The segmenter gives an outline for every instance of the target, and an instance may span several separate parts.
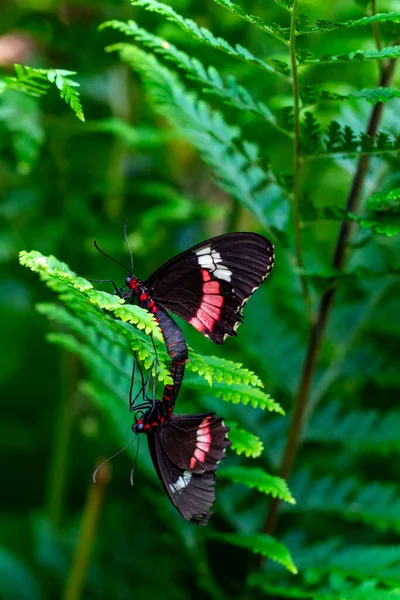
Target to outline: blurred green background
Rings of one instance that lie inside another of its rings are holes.
[[[139,78],[114,54],[105,53],[105,46],[125,39],[116,31],[98,32],[98,26],[107,19],[135,20],[226,74],[232,73],[274,110],[291,103],[290,89],[272,75],[262,74],[199,45],[167,21],[120,0],[13,0],[3,6],[0,30],[0,64],[3,74],[13,75],[13,63],[76,71],[86,120],[82,124],[53,90],[40,100],[9,90],[0,96],[0,246],[1,418],[0,422],[1,492],[0,535],[0,598],[10,599],[62,598],[95,463],[119,449],[108,425],[78,387],[85,373],[77,358],[44,341],[50,326],[34,309],[35,303],[55,299],[33,273],[17,265],[18,251],[35,249],[59,257],[81,276],[123,282],[123,270],[100,255],[93,247],[94,238],[111,256],[129,264],[122,226],[127,218],[137,276],[145,278],[166,259],[202,239],[237,229],[264,232],[251,215],[217,186],[210,171],[190,145],[153,112]],[[133,488],[129,485],[130,462],[125,454],[112,461],[112,479],[107,487],[83,598],[175,600],[205,597],[251,597],[242,588],[254,561],[248,553],[208,539],[174,513],[153,475],[143,442]],[[390,275],[345,281],[327,334],[314,393],[314,404],[336,401],[342,408],[396,411],[399,395],[396,335],[400,329],[397,279]],[[200,352],[220,355],[243,363],[263,378],[265,389],[289,411],[307,341],[307,326],[297,275],[284,247],[293,247],[288,205],[277,201],[265,217],[281,232],[274,272],[247,305],[239,335],[218,349],[189,327],[182,325],[189,344]],[[325,445],[326,424],[304,446],[298,464],[318,475],[356,473],[361,487],[367,480],[397,481],[400,429],[390,448],[394,461],[386,461],[377,444],[372,455],[359,454],[345,445]],[[215,409],[259,435],[267,448],[258,463],[271,471],[277,468],[288,419],[214,400],[212,394],[192,396],[182,387],[179,410]],[[234,43],[241,43],[257,54],[287,59],[278,43],[211,2],[173,0],[173,8]],[[302,530],[305,541],[317,541],[333,534],[353,543],[396,542],[396,526],[382,534],[364,525],[349,525],[345,515],[327,518],[323,511],[301,508],[283,515],[277,538]],[[344,204],[354,172],[355,158],[315,160],[304,165],[301,190],[319,207]],[[269,499],[249,490],[219,480],[214,527],[224,530],[259,531],[265,517]],[[208,97],[208,101],[224,111],[228,123],[240,123],[248,138],[258,143],[274,168],[284,173],[292,170],[291,142],[283,135]],[[378,62],[304,68],[302,77],[339,93],[376,85]],[[351,266],[381,271],[397,260],[398,243],[388,238],[368,239],[368,231],[357,232]],[[329,263],[338,225],[333,221],[317,221],[302,226],[305,263],[316,270]],[[370,28],[301,37],[299,46],[316,54],[348,52],[370,45]],[[317,113],[323,124],[334,118],[364,132],[371,105],[363,101],[320,105]],[[400,173],[398,157],[374,158],[363,196],[385,187],[399,187]],[[364,14],[360,6],[343,0],[322,3],[301,2],[301,9],[312,17],[344,21]],[[286,16],[275,4],[249,0],[240,4],[269,22],[287,23]],[[398,99],[385,104],[383,129],[393,132],[399,115]],[[395,2],[380,2],[379,11],[395,10]],[[313,300],[321,293],[317,282],[313,288]],[[383,36],[394,39],[388,24]],[[132,416],[127,412],[127,437]]]

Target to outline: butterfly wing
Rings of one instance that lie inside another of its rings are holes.
[[[164,450],[173,464],[183,469],[188,469],[194,473],[200,474],[206,471],[215,471],[219,463],[225,456],[226,448],[232,444],[227,438],[229,430],[225,425],[222,418],[216,417],[213,412],[195,415],[184,415],[174,414],[171,419],[160,430],[159,436]]]
[[[185,251],[168,261],[152,274],[144,284],[154,302],[173,312],[193,325],[196,329],[216,343],[223,343],[226,336],[236,335],[236,330],[242,319],[241,310],[248,299],[265,279],[272,268],[274,261],[274,249],[271,242],[259,234],[242,232],[227,234],[209,239]]]
[[[200,474],[192,473],[189,469],[184,469],[174,464],[170,459],[164,449],[160,439],[159,431],[163,426],[152,431],[147,434],[149,448],[152,460],[158,476],[165,490],[171,501],[184,518],[198,525],[205,525],[212,513],[211,508],[215,498],[215,471],[207,471]]]

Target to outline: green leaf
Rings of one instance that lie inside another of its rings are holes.
[[[320,64],[350,62],[360,62],[372,60],[394,59],[400,56],[400,45],[383,48],[379,50],[375,49],[365,50],[359,50],[347,54],[331,55],[325,54],[317,58],[313,58],[309,56],[298,56],[299,64]]]
[[[219,5],[223,6],[242,19],[250,23],[259,29],[264,33],[267,33],[286,44],[289,39],[290,34],[287,28],[284,28],[276,24],[268,25],[259,17],[247,13],[239,6],[228,0],[213,0]]]
[[[2,81],[6,84],[0,92],[8,88],[37,97],[45,95],[53,83],[59,91],[60,96],[71,108],[79,120],[84,121],[85,119],[78,91],[79,83],[70,78],[77,72],[58,69],[42,69],[25,66],[15,65],[16,77],[7,77]]]
[[[251,371],[243,367],[241,363],[237,363],[220,357],[212,356],[204,357],[195,353],[191,353],[190,365],[188,364],[189,369],[203,376],[211,385],[213,381],[218,382],[227,382],[229,385],[234,383],[238,384],[242,383],[248,385],[259,387],[263,387],[263,383],[259,377]]]
[[[4,547],[0,547],[0,596],[5,599],[20,600],[39,600],[42,596],[38,582],[35,577],[33,572],[26,566],[20,558],[15,555],[8,549]]]
[[[334,514],[346,520],[365,523],[382,531],[392,531],[396,533],[400,533],[400,489],[392,484],[377,482],[364,483],[359,481],[353,477],[347,476],[342,479],[329,474],[323,477],[316,477],[308,469],[295,474],[290,481],[292,490],[297,500],[297,506],[292,510],[309,512],[313,514],[320,513]]]
[[[389,22],[400,23],[400,12],[391,12],[389,13],[382,13],[342,22],[334,22],[322,19],[313,23],[308,18],[304,18],[304,14],[298,21],[296,28],[297,35],[300,35],[317,32],[332,31],[340,29],[345,30],[355,27],[364,26],[369,26],[375,23],[390,21]]]
[[[276,402],[267,394],[258,388],[251,387],[248,382],[244,383],[240,383],[240,373],[235,374],[236,383],[232,379],[230,372],[226,372],[223,380],[214,379],[207,369],[203,369],[198,372],[208,381],[212,381],[212,390],[208,387],[206,382],[200,379],[187,377],[185,383],[190,387],[205,392],[211,392],[214,396],[222,398],[224,401],[231,402],[235,404],[240,403],[247,405],[250,403],[253,408],[257,408],[285,414],[281,406]],[[196,371],[190,361],[188,365],[188,370]],[[214,357],[205,357],[205,360],[209,358],[216,358]]]
[[[275,539],[271,536],[264,534],[258,534],[220,533],[212,532],[211,537],[239,547],[248,549],[255,553],[263,556],[281,564],[293,574],[297,574],[297,569],[292,559],[290,552],[286,546]]]
[[[383,87],[378,87],[371,89],[363,89],[349,93],[347,96],[349,98],[361,98],[366,100],[373,105],[379,102],[385,102],[392,99],[400,98],[400,91],[398,88],[390,87],[387,88]]]
[[[230,479],[235,483],[241,483],[251,488],[255,488],[262,493],[278,498],[292,504],[296,503],[287,485],[286,481],[279,477],[271,475],[260,468],[236,466],[222,468],[219,472],[219,478],[223,477]]]
[[[248,458],[250,457],[255,458],[259,457],[263,451],[263,443],[256,435],[252,434],[245,430],[237,427],[234,423],[229,423],[231,430],[229,434],[229,439],[232,444],[232,449],[239,455],[244,454]]]
[[[292,584],[291,581],[281,579],[276,581],[266,573],[252,573],[246,583],[251,587],[261,588],[265,593],[274,597],[306,599],[313,600],[398,600],[400,597],[400,588],[394,588],[389,590],[381,586],[372,580],[367,580],[361,584],[350,581],[334,573],[326,585],[322,581],[320,587],[316,587],[312,573],[308,581],[306,578],[302,585],[298,584]]]
[[[288,131],[280,127],[276,119],[266,104],[253,98],[249,90],[240,85],[232,75],[226,82],[218,71],[213,67],[206,68],[198,59],[190,56],[162,38],[158,37],[139,27],[134,21],[130,20],[126,23],[119,21],[110,21],[103,24],[102,28],[110,27],[134,38],[175,64],[179,68],[183,70],[186,76],[202,85],[204,91],[217,96],[236,108],[256,115],[289,136]],[[121,45],[115,45],[110,48],[121,50]]]
[[[400,411],[396,410],[381,411],[368,409],[344,411],[339,402],[331,402],[314,414],[307,428],[305,435],[307,440],[328,443],[337,443],[345,445],[353,452],[373,452],[383,455],[400,452]]]
[[[130,0],[134,6],[142,6],[149,11],[158,13],[177,25],[193,37],[202,43],[227,54],[234,58],[239,59],[247,63],[258,67],[265,71],[275,73],[285,78],[290,75],[290,70],[287,64],[282,61],[272,59],[262,60],[254,56],[249,50],[238,44],[234,47],[221,37],[215,37],[212,32],[204,27],[199,27],[195,21],[183,17],[167,5],[154,0]]]
[[[289,206],[282,196],[282,192],[278,187],[276,178],[270,169],[263,169],[260,150],[256,145],[244,140],[239,127],[228,125],[219,112],[213,110],[204,102],[199,100],[195,94],[187,91],[176,76],[160,64],[154,56],[147,54],[136,47],[125,44],[118,46],[122,58],[141,74],[154,101],[156,110],[170,121],[199,151],[203,159],[210,165],[217,175],[217,183],[227,192],[231,194],[254,215],[260,225],[270,232],[270,226],[274,224],[274,210],[279,208],[279,226],[282,227],[282,221],[287,218]],[[268,221],[265,211],[270,210]]]
[[[396,188],[386,192],[378,192],[374,194],[368,199],[367,204],[367,208],[373,210],[379,209],[384,210],[396,209],[400,209],[400,188]]]

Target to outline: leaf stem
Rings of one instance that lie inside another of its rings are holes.
[[[332,278],[331,285],[321,298],[316,321],[311,327],[307,351],[302,371],[298,390],[294,405],[291,422],[279,474],[283,478],[287,479],[291,473],[304,423],[304,419],[314,375],[319,355],[320,348],[332,307],[337,288],[335,278]],[[369,155],[364,155],[359,158],[353,182],[346,203],[346,211],[353,212],[357,210],[370,159]],[[345,260],[347,248],[353,225],[351,221],[345,220],[341,225],[332,261],[332,267],[342,271]],[[268,513],[264,528],[265,532],[271,534],[275,529],[278,513],[279,499],[273,499],[270,504]],[[372,110],[368,124],[367,132],[371,137],[376,134],[382,114],[383,104],[378,102]],[[386,63],[382,72],[379,83],[379,87],[388,87],[392,79],[395,66],[395,58]]]
[[[96,483],[91,482],[83,515],[79,537],[72,563],[71,569],[67,580],[63,596],[63,600],[79,600],[82,596],[82,591],[84,586],[86,574],[89,564],[101,509],[104,497],[105,489],[111,478],[111,468],[109,464],[105,464],[98,473]],[[99,461],[96,465],[96,467],[104,461]]]
[[[295,238],[295,251],[297,267],[301,270],[303,266],[301,244],[301,232],[299,210],[299,198],[302,161],[300,142],[300,112],[299,89],[296,54],[296,22],[298,6],[298,0],[294,0],[291,10],[290,33],[290,38],[289,42],[292,79],[293,84],[294,122],[293,157],[293,172],[294,176],[292,198],[292,205],[294,222]],[[303,276],[300,276],[300,281],[308,318],[310,324],[312,318],[310,297],[306,280]]]

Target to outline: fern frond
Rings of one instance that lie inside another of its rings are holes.
[[[208,531],[211,538],[220,540],[236,546],[250,550],[254,553],[259,554],[281,564],[293,574],[297,574],[297,569],[294,563],[289,550],[285,545],[279,542],[271,536],[264,534],[222,533]]]
[[[309,546],[300,546],[296,552],[296,561],[299,571],[306,578],[308,573],[313,575],[314,584],[320,581],[330,573],[335,573],[358,580],[370,579],[388,585],[395,586],[400,584],[400,545],[394,545],[374,544],[362,545],[343,544],[340,540],[331,539]]]
[[[228,0],[214,0],[215,3],[223,6],[242,19],[250,23],[259,29],[264,33],[268,33],[280,41],[287,45],[290,35],[289,30],[276,24],[268,25],[259,17],[247,13],[239,6]]]
[[[379,192],[370,197],[367,203],[367,208],[369,212],[366,217],[354,217],[364,228],[371,228],[377,233],[382,235],[391,236],[396,235],[400,233],[400,188],[396,188],[388,192]]]
[[[107,363],[114,365],[113,348],[123,352],[129,362],[127,367],[124,361],[123,369],[129,381],[129,373],[132,369],[132,351],[137,352],[139,358],[144,364],[145,368],[149,369],[155,358],[153,344],[149,337],[151,333],[156,345],[159,362],[158,379],[166,383],[172,382],[166,365],[169,361],[158,325],[152,314],[135,305],[125,304],[123,300],[117,296],[93,289],[91,283],[73,273],[66,264],[62,263],[53,257],[46,257],[37,252],[20,252],[20,262],[39,274],[46,284],[59,294],[60,298],[66,305],[68,309],[51,304],[39,304],[38,310],[49,318],[65,326],[87,344],[85,345],[71,336],[51,339],[63,344],[70,344],[70,350],[79,354],[90,367],[90,361],[97,364],[94,354],[97,349],[107,367]],[[280,406],[258,388],[263,385],[258,376],[238,363],[214,356],[206,357],[191,352],[188,368],[198,375],[193,384],[201,387],[201,377],[209,383],[203,383],[206,388],[215,384],[217,393],[225,399],[246,404],[250,401],[252,405],[283,412]],[[115,366],[120,372],[120,355]],[[117,320],[106,314],[104,309],[116,316]]]
[[[356,583],[334,574],[331,577],[329,582],[318,587],[314,586],[312,577],[301,586],[293,584],[288,580],[275,581],[265,573],[252,573],[246,582],[250,587],[259,588],[269,595],[281,598],[292,598],[314,600],[400,600],[400,588],[396,588],[388,589],[381,586],[372,580],[366,580],[362,584]]]
[[[234,47],[221,37],[215,37],[212,32],[204,27],[199,27],[195,21],[183,17],[179,14],[171,7],[155,0],[130,0],[134,6],[142,6],[147,10],[161,15],[177,25],[183,30],[202,43],[247,63],[258,67],[265,71],[274,73],[286,78],[290,75],[290,70],[288,66],[285,62],[273,59],[263,60],[253,55],[249,50],[238,44]]]
[[[176,46],[138,26],[134,21],[130,20],[126,23],[119,21],[110,21],[102,24],[102,28],[110,27],[133,37],[147,47],[174,63],[178,68],[182,69],[187,77],[201,84],[205,92],[219,97],[235,108],[251,113],[261,118],[285,134],[290,135],[288,131],[280,126],[277,120],[266,104],[253,98],[250,92],[236,81],[232,75],[226,83],[221,74],[212,66],[207,68],[197,59],[180,50]],[[110,48],[122,49],[119,45]]]
[[[298,502],[295,510],[315,512],[325,512],[335,514],[347,520],[358,522],[363,522],[384,531],[389,530],[400,533],[400,490],[394,485],[377,482],[367,483],[361,483],[350,476],[340,480],[330,475],[316,480],[311,471],[304,471],[296,474],[291,478],[291,488]]]
[[[331,55],[325,54],[317,58],[314,58],[307,54],[297,56],[300,65],[305,64],[332,64],[352,62],[360,62],[374,60],[394,59],[400,56],[400,45],[396,45],[383,48],[379,50],[375,49],[365,50],[358,50],[347,54]]]
[[[235,483],[241,483],[251,488],[255,488],[262,493],[273,496],[275,498],[279,498],[291,504],[295,504],[295,501],[285,481],[279,477],[271,475],[260,468],[235,466],[230,466],[220,470],[218,474],[220,478],[223,477],[230,479]]]
[[[392,136],[383,132],[379,132],[373,137],[363,133],[354,132],[348,125],[343,127],[336,121],[332,121],[329,125],[325,132],[314,115],[310,112],[306,112],[302,124],[302,150],[305,160],[330,156],[374,155],[378,155],[394,153],[398,153],[400,149],[400,140],[399,136]]]
[[[71,108],[79,120],[84,121],[85,119],[78,91],[79,83],[73,80],[70,76],[76,75],[76,72],[58,69],[41,69],[15,64],[16,77],[7,77],[3,80],[6,87],[38,97],[44,95],[48,91],[53,83],[59,91],[61,97]]]
[[[235,404],[240,403],[246,405],[250,403],[253,408],[259,408],[270,411],[277,412],[283,415],[285,414],[281,406],[276,402],[267,394],[258,388],[251,387],[249,384],[231,382],[229,375],[222,381],[214,380],[212,384],[212,393],[217,397],[221,398],[225,401]],[[194,389],[202,391],[206,393],[211,390],[205,381],[201,379],[197,379],[186,377],[185,384]],[[207,379],[207,370],[198,372]],[[188,364],[188,369],[194,371],[191,361]]]
[[[302,84],[300,87],[300,95],[303,103],[303,107],[314,104],[320,101],[362,99],[373,105],[379,102],[383,102],[400,97],[400,91],[398,88],[390,87],[365,88],[360,90],[355,90],[346,94],[333,92],[317,88],[314,86]]]
[[[307,17],[305,15],[301,15],[296,25],[296,35],[302,35],[310,33],[332,31],[340,29],[345,30],[355,27],[364,26],[369,26],[381,22],[389,22],[400,23],[400,12],[391,12],[389,13],[381,13],[356,19],[350,20],[343,22],[334,22],[327,20],[320,19],[314,23]]]
[[[213,169],[217,176],[217,183],[226,191],[233,196],[256,217],[261,226],[268,230],[271,224],[272,217],[267,221],[265,211],[279,199],[280,220],[279,224],[282,228],[282,211],[286,214],[282,206],[289,208],[276,185],[277,180],[271,170],[265,171],[260,165],[260,151],[256,145],[242,140],[242,135],[239,127],[228,125],[219,112],[213,111],[204,101],[199,101],[196,95],[187,91],[175,74],[161,65],[154,56],[148,54],[136,47],[125,44],[119,47],[121,58],[130,64],[141,74],[154,101],[156,110],[170,121],[198,150],[203,158]]]
[[[263,444],[259,437],[243,429],[239,428],[233,423],[229,423],[230,428],[229,439],[232,445],[231,448],[239,455],[244,454],[248,458],[257,458],[263,453]]]
[[[339,443],[347,446],[354,451],[367,452],[372,452],[384,455],[395,452],[400,452],[400,410],[394,410],[383,412],[375,410],[344,410],[340,403],[332,402],[315,413],[306,431],[306,439],[310,441],[318,441],[324,443]]]
[[[243,367],[241,363],[237,363],[220,357],[212,356],[203,357],[197,354],[193,353],[193,357],[191,360],[190,370],[201,375],[211,384],[212,381],[221,382],[251,385],[257,387],[263,387],[263,383],[259,377],[251,371]]]
[[[99,290],[95,290],[90,282],[83,278],[76,275],[66,264],[59,261],[53,256],[47,257],[36,251],[28,252],[22,251],[20,254],[20,263],[25,266],[38,273],[43,281],[55,291],[62,293],[71,290],[78,290],[88,302],[102,309],[106,309],[125,321],[126,321],[140,329],[144,329],[148,334],[152,334],[157,340],[162,341],[162,335],[158,325],[153,316],[147,311],[136,306],[126,305],[122,307],[125,301],[118,297]]]

